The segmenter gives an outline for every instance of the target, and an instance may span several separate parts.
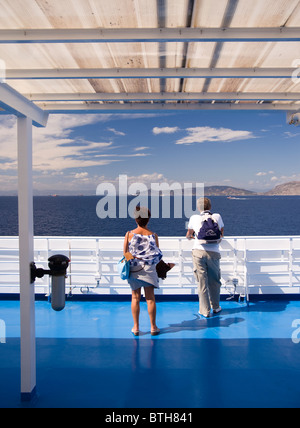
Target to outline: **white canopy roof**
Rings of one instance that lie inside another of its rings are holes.
[[[300,16],[300,0],[183,0],[0,0],[0,54],[5,80],[8,85],[46,112],[96,112],[100,110],[131,109],[255,109],[284,110],[294,112],[300,110]]]

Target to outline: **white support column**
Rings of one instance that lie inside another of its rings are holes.
[[[26,117],[17,118],[18,128],[18,175],[19,179],[18,194],[19,220],[19,248],[20,270],[20,307],[21,329],[21,400],[28,401],[32,399],[36,391],[36,349],[35,326],[35,303],[34,284],[31,284],[30,277],[30,263],[34,261],[33,205],[32,164],[32,120]]]

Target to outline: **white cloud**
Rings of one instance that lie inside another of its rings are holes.
[[[85,168],[95,166],[107,165],[114,162],[119,162],[121,158],[134,157],[144,157],[150,155],[142,152],[148,147],[141,147],[134,149],[134,154],[123,155],[117,154],[108,156],[107,151],[111,149],[117,148],[112,141],[89,141],[74,135],[74,130],[79,127],[98,124],[114,120],[133,120],[148,117],[156,117],[156,114],[109,114],[91,115],[88,114],[84,115],[50,115],[48,123],[46,128],[37,128],[33,127],[33,167],[34,171],[43,173],[48,172],[57,172],[73,168]],[[0,118],[0,162],[2,171],[17,171],[17,133],[16,118],[13,116],[7,116],[4,118]],[[108,130],[118,136],[125,136],[126,134],[111,127]]]
[[[16,121],[15,117],[11,116],[7,116],[0,119],[0,155],[1,169],[2,171],[11,169],[13,170],[17,169],[17,131],[15,125]]]
[[[75,176],[76,179],[84,179],[88,178],[89,174],[87,172],[84,172],[80,173],[76,173]]]
[[[177,132],[181,129],[178,127],[164,127],[160,128],[158,127],[154,127],[152,131],[154,133],[152,134],[158,135],[163,133],[168,134],[172,134]]]
[[[1,164],[1,167],[2,171],[16,170],[17,168],[17,161],[14,161],[10,162],[5,162]],[[1,157],[0,159],[1,161]]]
[[[255,175],[259,177],[264,177],[268,175],[273,175],[276,173],[273,171],[270,171],[266,172],[259,172]]]
[[[122,157],[146,157],[151,155],[148,153],[134,153],[136,154],[124,155],[119,155]]]
[[[258,176],[265,176],[268,174],[265,172],[259,172],[255,175]]]
[[[287,131],[288,132],[284,132],[285,138],[290,138],[299,137],[300,135],[300,133],[294,133]]]
[[[135,150],[133,151],[141,151],[151,149],[148,147],[138,147],[133,149]]]
[[[114,135],[119,136],[124,136],[127,135],[123,132],[115,130],[117,129],[112,128],[108,128],[106,129],[114,134]]]
[[[5,175],[0,174],[0,192],[5,191],[12,191],[10,190],[16,191],[17,187],[17,176]]]
[[[147,153],[134,153],[132,154],[119,154],[117,155],[118,159],[114,159],[109,161],[110,162],[118,162],[122,159],[120,158],[140,157],[144,157],[149,156],[151,155]],[[98,154],[100,155],[95,155],[95,158],[103,158],[116,157],[116,155]]]
[[[199,127],[192,128],[187,128],[186,130],[188,134],[187,136],[179,140],[177,140],[176,144],[190,144],[208,142],[229,142],[249,139],[256,138],[251,131],[247,131],[233,130],[225,128]]]
[[[101,165],[106,165],[112,162],[111,158],[100,160],[95,158],[96,154],[102,153],[107,149],[111,148],[113,144],[111,141],[91,141],[85,140],[79,137],[73,137],[73,132],[76,128],[88,125],[92,125],[102,121],[108,120],[107,115],[104,117],[96,115],[84,115],[80,116],[72,115],[52,115],[49,119],[48,124],[46,128],[33,128],[33,169],[40,172],[51,171],[56,172],[71,168],[82,168]],[[17,135],[16,118],[7,116],[4,120],[0,118],[0,155],[1,169],[4,171],[16,171],[17,167]]]
[[[133,184],[140,183],[144,184],[145,185],[150,189],[152,183],[171,183],[174,181],[170,181],[161,173],[155,172],[151,174],[143,174],[135,176],[127,175],[127,183],[128,187]],[[108,183],[113,184],[116,188],[118,191],[120,182],[119,181],[119,177],[112,179],[102,176],[98,183],[98,184],[103,183]]]
[[[78,137],[72,138],[72,133],[75,128],[88,125],[96,124],[99,119],[96,115],[83,115],[78,117],[67,115],[50,116],[48,124],[46,128],[34,128],[33,137],[33,163],[35,171],[42,171],[49,170],[58,171],[70,168],[83,168],[91,166],[95,166],[108,163],[109,161],[103,161],[95,160],[94,155],[111,146],[113,142],[90,141],[82,139]]]
[[[88,175],[92,172],[84,168],[107,165],[117,162],[123,162],[130,158],[143,158],[151,155],[146,151],[150,148],[145,146],[133,148],[131,152],[117,153],[119,148],[111,139],[107,140],[91,141],[87,138],[82,137],[86,131],[77,128],[91,125],[95,125],[114,120],[132,120],[144,117],[155,117],[157,115],[131,114],[105,115],[51,115],[46,128],[33,128],[33,162],[34,188],[40,192],[59,192],[60,187],[67,191],[77,191],[79,187],[93,193],[99,177]],[[17,182],[17,132],[16,117],[7,115],[4,119],[0,117],[0,167],[1,171],[0,182],[0,188],[2,192],[15,190]],[[126,135],[112,127],[106,129],[118,136]]]

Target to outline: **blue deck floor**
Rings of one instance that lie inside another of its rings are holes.
[[[36,302],[37,350],[37,382],[38,400],[30,404],[20,404],[20,353],[19,302],[0,301],[0,319],[6,324],[6,343],[0,343],[0,407],[41,407],[154,408],[277,407],[300,407],[300,344],[294,343],[292,336],[296,329],[292,325],[295,320],[300,319],[300,301],[261,301],[251,303],[249,307],[236,302],[222,302],[223,312],[209,319],[203,319],[197,315],[198,302],[158,302],[157,322],[161,330],[161,335],[156,337],[150,335],[146,304],[142,301],[141,320],[142,335],[138,338],[133,338],[130,332],[132,325],[130,307],[130,302],[67,302],[66,309],[60,313],[53,312],[47,302]]]

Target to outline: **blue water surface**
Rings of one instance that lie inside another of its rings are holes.
[[[119,218],[118,207],[118,197],[116,205],[116,218],[109,218],[101,219],[97,216],[96,209],[100,196],[36,196],[34,200],[34,231],[36,236],[122,236],[129,230],[135,229],[135,221],[131,218]],[[225,236],[269,236],[300,235],[300,196],[252,196],[233,199],[225,197],[211,197],[213,207],[211,211],[221,213],[225,225]],[[183,213],[182,218],[174,218],[174,204],[172,196],[170,202],[171,218],[162,218],[162,203],[160,203],[160,218],[152,218],[149,227],[160,236],[184,236],[186,232],[186,224],[188,220]],[[0,197],[0,236],[18,236],[18,206],[17,197]],[[148,205],[151,209],[151,201]]]

